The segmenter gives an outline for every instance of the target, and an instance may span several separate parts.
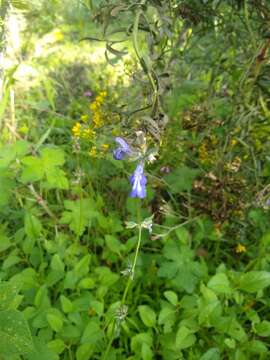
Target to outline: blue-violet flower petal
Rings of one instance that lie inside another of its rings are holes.
[[[138,164],[134,172],[130,178],[130,182],[132,186],[132,191],[131,189],[130,197],[135,198],[145,198],[146,196],[146,186],[147,180],[145,175],[144,174],[144,168],[142,164]]]
[[[125,140],[120,137],[116,137],[115,140],[119,145],[119,147],[113,151],[113,156],[115,160],[121,160],[127,155],[131,154],[132,151],[131,150],[129,146]]]

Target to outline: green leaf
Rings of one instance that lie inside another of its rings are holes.
[[[62,273],[64,272],[65,266],[65,265],[58,254],[55,254],[52,258],[51,262],[51,266],[52,270]]]
[[[55,340],[50,341],[47,346],[48,346],[48,349],[52,350],[54,353],[59,354],[60,354],[65,350],[66,346],[63,340],[59,339],[55,339]]]
[[[3,252],[9,248],[12,244],[9,237],[5,234],[5,226],[0,226],[0,253]]]
[[[143,322],[147,327],[151,327],[155,326],[156,322],[156,315],[153,309],[147,305],[143,305],[139,306],[139,312],[141,319]]]
[[[199,360],[220,360],[220,352],[218,348],[212,348],[208,350],[207,350]]]
[[[248,349],[250,353],[255,354],[264,354],[269,353],[267,346],[261,341],[257,340],[253,340],[248,343]]]
[[[6,283],[0,283],[0,311],[5,310],[6,310],[12,305],[13,301],[17,295],[19,291],[19,288],[17,284],[9,282],[4,282]]]
[[[27,354],[27,360],[59,360],[59,359],[58,355],[47,346],[45,345],[43,341],[42,341],[38,338],[34,338],[34,351],[33,351],[29,354]]]
[[[13,187],[14,189],[15,182],[12,177],[11,173],[10,173],[6,171],[1,171],[0,176],[0,187],[1,191],[0,192],[0,207],[2,207],[8,204],[9,201],[12,193]]]
[[[240,275],[239,281],[238,283],[239,289],[250,293],[257,292],[264,289],[264,288],[269,286],[270,284],[270,272],[264,271],[250,271],[250,272],[243,274]]]
[[[46,317],[49,324],[53,331],[54,330],[55,332],[59,332],[62,330],[63,324],[63,319],[60,312],[55,309],[50,309]]]
[[[91,357],[94,351],[95,347],[93,344],[83,344],[79,346],[76,352],[76,360],[89,360]]]
[[[40,152],[44,165],[46,169],[51,167],[54,166],[60,166],[64,164],[65,160],[65,155],[62,149],[58,148],[43,148]]]
[[[164,257],[168,260],[163,261],[158,272],[158,276],[166,278],[170,280],[172,285],[179,289],[183,289],[188,292],[191,293],[194,289],[196,285],[202,277],[204,273],[204,270],[202,266],[199,262],[193,260],[194,256],[193,251],[189,249],[189,247],[182,245],[178,242],[170,238],[166,243],[163,250]]]
[[[184,165],[180,166],[182,167],[179,167],[171,173],[165,177],[166,182],[168,183],[172,193],[179,193],[185,191],[191,191],[194,179],[200,174],[200,170],[196,169],[189,168]]]
[[[0,345],[1,355],[7,356],[20,355],[27,353],[33,350],[33,345],[31,336],[29,328],[27,323],[23,316],[19,311],[15,310],[6,310],[4,311],[0,311]]]
[[[149,333],[141,333],[132,337],[131,342],[131,350],[140,355],[141,355],[142,346],[143,344],[147,344],[150,348],[152,347],[153,339],[151,334]]]
[[[41,157],[27,156],[22,159],[22,163],[24,166],[23,171],[21,176],[21,180],[23,183],[39,181],[40,180],[45,180],[48,188],[68,189],[68,181],[63,170],[58,167],[63,165],[65,161],[64,157],[64,153],[61,149],[57,148],[43,148],[40,152]]]
[[[142,360],[151,360],[153,359],[153,355],[154,355],[152,350],[150,346],[148,344],[144,343],[142,345],[141,352]]]
[[[208,283],[207,286],[211,289],[216,293],[225,294],[230,294],[232,290],[231,289],[229,281],[225,273],[218,273],[211,278]]]
[[[19,257],[14,253],[10,253],[10,254],[4,261],[2,265],[2,270],[6,270],[20,262],[21,262],[21,258]]]
[[[21,181],[24,183],[39,181],[39,180],[43,179],[43,178],[45,174],[45,168],[44,170],[42,159],[36,157],[30,156],[28,156],[22,159],[22,163],[24,166],[23,171],[21,177]]]
[[[185,326],[180,326],[176,334],[176,346],[178,350],[181,350],[189,347],[193,345],[196,341],[196,336],[192,333],[194,332]]]
[[[175,311],[175,307],[172,305],[168,303],[166,303],[162,308],[159,314],[158,320],[158,324],[160,325],[164,325],[164,333],[167,333],[171,331],[173,326],[174,326],[176,320]]]
[[[255,325],[255,329],[257,334],[262,337],[266,337],[270,336],[270,322],[266,320],[264,320],[258,324]]]
[[[96,345],[97,342],[103,338],[103,332],[100,328],[100,322],[96,319],[91,319],[88,323],[83,333],[81,340],[82,343],[86,343],[94,345]]]
[[[62,217],[60,221],[63,224],[68,224],[71,230],[75,232],[75,234],[80,235],[82,234],[87,226],[91,226],[92,220],[98,217],[98,211],[97,213],[95,202],[88,198],[84,199],[73,201],[68,200],[64,202],[64,204],[66,211],[63,212]]]
[[[176,306],[178,302],[178,297],[176,293],[172,291],[165,291],[164,294],[165,298],[173,305]]]
[[[106,244],[111,251],[117,253],[118,255],[123,247],[123,244],[115,237],[111,235],[105,235],[105,240]]]
[[[60,298],[62,308],[63,312],[68,313],[73,311],[73,305],[71,301],[66,297],[63,295],[61,295]]]
[[[38,238],[40,236],[42,228],[42,225],[38,218],[34,215],[29,212],[26,212],[25,215],[24,222],[25,232],[28,237],[34,239]]]
[[[88,274],[89,272],[89,267],[91,256],[88,254],[87,254],[77,263],[74,269],[74,273],[76,274],[78,278],[80,278]]]

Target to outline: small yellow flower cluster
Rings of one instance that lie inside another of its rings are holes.
[[[97,150],[96,146],[93,146],[89,151],[89,156],[95,158],[97,157]]]
[[[96,134],[95,131],[89,128],[85,128],[83,131],[81,136],[83,137],[81,138],[90,139],[94,139]]]
[[[95,138],[95,131],[91,129],[87,128],[84,127],[86,126],[82,126],[82,124],[78,122],[73,126],[72,131],[72,133],[75,138],[80,138],[91,139]]]
[[[238,142],[237,139],[233,138],[232,140],[231,138],[230,144],[233,148]]]
[[[237,245],[235,249],[236,254],[237,253],[241,253],[246,252],[246,247],[245,246],[241,244],[237,244]]]
[[[104,156],[106,152],[107,152],[109,148],[109,144],[102,144],[100,147],[99,151],[96,146],[92,146],[88,153],[90,157],[96,158],[99,154],[99,158],[100,157]]]
[[[81,124],[78,122],[73,126],[72,131],[73,136],[78,138],[79,136],[80,138],[81,132]]]
[[[205,142],[204,143],[203,142],[199,148],[199,158],[202,163],[206,162],[208,157],[208,155],[207,146]]]
[[[102,106],[104,102],[105,97],[107,96],[107,92],[105,91],[103,91],[99,93],[99,94],[95,99],[93,103],[90,104],[90,110],[92,111],[93,123],[94,127],[97,128],[101,127],[103,125],[104,121],[104,114],[102,110]]]

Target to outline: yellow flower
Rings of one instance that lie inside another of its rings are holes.
[[[234,138],[233,139],[232,138],[230,142],[231,146],[235,146],[236,145],[238,141]]]
[[[109,144],[102,144],[101,147],[104,152],[106,152],[109,148]]]
[[[73,136],[78,137],[80,137],[81,131],[81,125],[78,121],[73,127],[72,130]]]
[[[102,91],[101,93],[100,91],[100,96],[103,98],[107,96],[107,92],[106,91]]]
[[[85,138],[90,139],[94,138],[96,134],[94,130],[87,128],[89,129],[84,129],[82,133],[82,137]]]
[[[96,146],[94,146],[90,149],[89,154],[89,156],[93,157],[97,157],[97,151]]]
[[[236,254],[237,253],[241,253],[246,252],[246,247],[245,246],[241,244],[237,244],[237,245],[235,249]]]
[[[206,143],[202,143],[200,147],[199,148],[199,158],[202,163],[206,161],[208,157],[208,153]]]

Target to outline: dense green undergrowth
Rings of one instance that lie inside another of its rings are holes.
[[[89,2],[79,6],[74,0],[68,9],[58,1],[53,5],[40,2],[40,8],[27,9],[23,14],[25,24],[21,34],[20,55],[6,71],[5,91],[1,106],[0,179],[0,360],[38,360],[142,359],[225,360],[268,359],[270,329],[269,306],[270,269],[269,180],[269,40],[262,24],[269,20],[269,9],[260,1],[262,8],[257,11],[251,2],[238,2],[234,7],[223,1],[150,1],[145,13],[149,23],[139,18],[137,44],[131,31],[136,11],[126,14],[126,3]],[[129,198],[130,187],[128,179],[135,167],[134,162],[114,160],[115,136],[121,136],[137,147],[147,146],[155,160],[146,166],[147,194],[145,199]],[[155,102],[148,74],[158,74],[160,96],[155,106],[149,106],[149,100]],[[125,48],[116,43],[119,24],[128,29]],[[104,34],[100,27],[111,17]],[[137,259],[138,231],[141,242]],[[144,36],[145,27],[154,39]],[[134,257],[137,261],[134,273],[132,267]],[[106,36],[113,36],[109,45]],[[43,16],[36,18],[37,9]]]

